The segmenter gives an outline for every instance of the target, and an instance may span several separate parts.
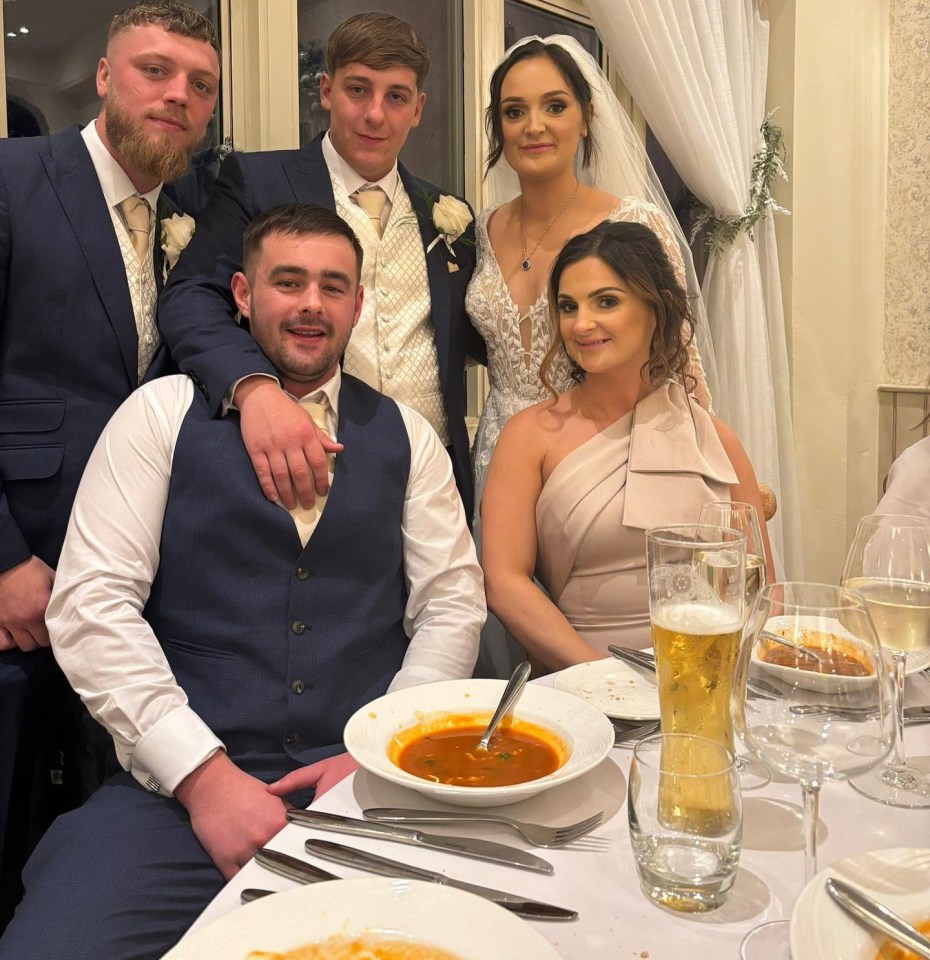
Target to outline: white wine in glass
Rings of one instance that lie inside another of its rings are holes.
[[[906,761],[903,742],[904,683],[908,653],[930,648],[930,522],[926,518],[894,514],[876,515],[861,518],[842,573],[844,586],[858,591],[864,598],[882,646],[890,653],[894,669],[896,698],[894,746],[889,763],[852,780],[852,785],[866,796],[889,805],[913,809],[930,809],[930,777]]]
[[[714,524],[741,532],[746,538],[746,556],[745,571],[746,585],[744,606],[747,617],[758,592],[767,582],[764,543],[757,511],[752,504],[735,501],[715,501],[701,505],[699,522],[703,524]]]

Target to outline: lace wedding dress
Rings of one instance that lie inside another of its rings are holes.
[[[476,226],[477,266],[466,293],[466,308],[474,326],[483,337],[487,346],[489,389],[475,439],[473,453],[476,499],[476,536],[478,532],[480,502],[484,479],[496,442],[506,421],[517,412],[550,396],[539,377],[541,363],[552,341],[553,331],[546,289],[523,317],[510,293],[489,242],[487,225],[492,209],[480,213]],[[685,272],[677,242],[665,215],[651,203],[636,197],[624,197],[606,219],[641,223],[650,228],[660,240],[680,282],[685,283]],[[709,397],[699,354],[693,343],[689,346],[689,373],[698,380],[694,393],[703,406],[709,407]],[[553,386],[559,393],[573,386],[568,358],[563,353],[557,356],[549,374]],[[528,326],[528,348],[520,328]]]

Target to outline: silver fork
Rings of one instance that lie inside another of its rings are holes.
[[[576,823],[554,827],[520,821],[497,814],[474,811],[439,811],[396,808],[371,808],[363,810],[363,817],[379,822],[394,823],[416,822],[423,823],[456,822],[488,822],[505,824],[515,829],[531,844],[542,847],[555,847],[562,846],[580,838],[595,829],[602,821],[604,815],[603,811]]]
[[[655,721],[631,727],[625,727],[615,726],[614,741],[614,747],[632,743],[648,736],[658,731],[659,727],[659,723]]]

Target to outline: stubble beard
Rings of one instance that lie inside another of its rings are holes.
[[[323,323],[322,327],[328,339],[325,348],[314,358],[303,358],[297,349],[290,350],[283,344],[265,347],[260,343],[274,366],[284,378],[296,384],[310,385],[310,389],[335,367],[347,346],[349,337],[337,338],[331,325]],[[287,325],[281,331],[286,338]]]
[[[123,109],[115,93],[111,89],[106,96],[105,127],[108,140],[111,145],[130,166],[142,173],[164,182],[173,181],[188,171],[193,153],[199,144],[199,139],[183,144],[176,144],[165,134],[148,134],[143,130],[141,122]]]

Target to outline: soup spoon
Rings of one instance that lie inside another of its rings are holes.
[[[761,634],[765,639],[780,645],[791,649],[798,653],[811,659],[817,663],[821,664],[825,662],[825,658],[821,655],[812,649],[782,636],[776,633],[762,629]]]
[[[529,676],[531,667],[529,661],[522,661],[514,670],[505,688],[500,701],[484,733],[478,742],[476,749],[488,750],[490,738],[501,721],[514,705],[521,694]]]

